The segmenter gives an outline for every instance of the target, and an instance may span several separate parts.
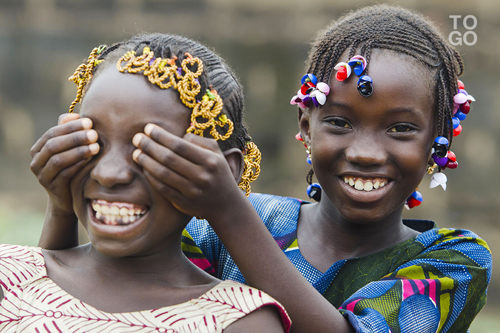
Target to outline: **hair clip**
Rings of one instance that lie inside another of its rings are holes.
[[[348,63],[340,62],[334,66],[334,70],[338,70],[335,76],[337,80],[341,82],[345,80],[350,76],[352,71],[358,76],[360,76],[357,84],[357,88],[360,94],[364,97],[368,97],[372,95],[373,91],[373,80],[370,76],[366,75],[362,75],[365,70],[367,66],[367,62],[365,58],[360,55],[356,55],[350,59]]]
[[[322,189],[319,183],[313,183],[309,185],[307,189],[307,194],[309,198],[313,199],[318,202],[321,200],[321,191]]]
[[[330,91],[330,87],[326,83],[320,82],[316,82],[318,81],[315,75],[311,74],[307,74],[302,77],[301,81],[302,87],[298,90],[297,95],[293,96],[290,102],[291,105],[298,105],[304,109],[308,107],[313,103],[315,107],[318,107],[326,102],[326,97]]]
[[[441,172],[439,172],[434,174],[433,173],[430,184],[430,188],[434,188],[440,186],[446,191],[447,176],[443,173]]]
[[[361,76],[361,75],[366,68],[367,63],[365,58],[364,57],[360,55],[355,55],[357,56],[352,57],[348,64],[353,70],[354,72],[357,76]]]
[[[364,97],[368,97],[372,95],[373,91],[373,80],[370,76],[366,75],[364,75],[359,78],[358,82],[357,87],[358,92]]]
[[[406,201],[405,206],[405,208],[410,209],[420,205],[421,204],[423,200],[423,196],[422,195],[419,191],[415,190]]]

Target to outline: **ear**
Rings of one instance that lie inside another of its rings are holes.
[[[298,122],[301,135],[304,143],[309,147],[310,145],[311,140],[310,135],[310,114],[309,109],[303,109],[299,107],[298,108]]]
[[[237,184],[240,182],[244,169],[244,158],[243,154],[241,150],[237,148],[232,148],[223,152],[223,154],[233,174],[235,180]]]

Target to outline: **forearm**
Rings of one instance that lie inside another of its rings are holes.
[[[288,259],[277,245],[269,232],[248,200],[231,207],[224,216],[218,217],[216,223],[211,223],[221,240],[232,256],[246,280],[250,285],[262,290],[281,302],[288,312],[292,320],[292,332],[350,332],[352,328],[340,313],[320,294],[314,289]]]
[[[79,245],[78,238],[78,221],[75,214],[62,211],[53,206],[52,202],[49,200],[47,207],[44,223],[38,245],[43,248],[53,250],[71,248]]]

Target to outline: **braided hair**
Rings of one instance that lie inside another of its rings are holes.
[[[373,48],[390,50],[412,57],[425,66],[433,73],[429,78],[434,84],[434,111],[436,116],[438,136],[447,137],[451,145],[453,134],[452,118],[453,112],[453,97],[457,92],[458,87],[457,80],[462,73],[464,68],[462,60],[459,54],[441,35],[438,30],[431,22],[421,15],[399,7],[384,5],[377,5],[359,9],[344,16],[319,33],[314,42],[307,61],[308,73],[312,73],[322,82],[329,82],[335,65],[339,62],[341,56],[348,51],[348,60],[357,54],[364,55],[368,65]]]
[[[92,74],[93,79],[108,66],[115,66],[117,60],[125,53],[129,51],[140,51],[147,46],[154,52],[154,57],[169,58],[177,58],[176,63],[179,67],[186,52],[201,59],[203,63],[204,69],[199,79],[201,90],[196,99],[201,100],[204,93],[207,89],[215,89],[223,101],[223,112],[234,124],[233,134],[226,140],[217,140],[222,150],[237,148],[245,152],[247,142],[252,141],[243,120],[244,98],[241,84],[236,76],[223,59],[208,48],[190,39],[176,35],[156,33],[137,35],[128,40],[116,43],[104,49],[96,58],[100,65],[94,67]],[[93,80],[89,81],[84,90],[88,90]]]

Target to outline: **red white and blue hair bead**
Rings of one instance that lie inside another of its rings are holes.
[[[356,55],[350,59],[348,63],[342,62],[338,63],[333,69],[338,71],[335,76],[337,80],[341,82],[349,78],[353,71],[359,77],[357,87],[358,91],[362,96],[367,97],[371,96],[373,92],[373,80],[370,76],[366,75],[362,75],[365,70],[367,66],[367,62],[365,58],[360,55]]]
[[[303,76],[301,80],[302,87],[298,90],[297,95],[293,96],[290,102],[291,105],[298,105],[302,108],[306,108],[311,106],[311,102],[317,109],[320,105],[324,105],[326,101],[326,96],[330,93],[330,88],[327,83],[320,82],[318,83],[317,77],[313,74],[310,73]]]
[[[454,169],[458,167],[458,164],[456,156],[453,152],[449,150],[449,140],[441,135],[435,139],[432,149],[431,156],[434,162],[433,166],[428,168],[428,172],[432,174],[437,167],[438,172],[433,174],[430,183],[430,188],[435,188],[440,186],[446,191],[447,176],[442,171],[447,168]],[[453,131],[453,136],[458,136],[462,131],[461,121],[465,120],[470,110],[470,104],[475,100],[473,96],[468,94],[462,81],[458,80],[458,90],[456,95],[453,96],[454,104],[452,121]],[[408,198],[407,202],[412,198],[413,194]],[[410,208],[412,206],[406,205]]]

